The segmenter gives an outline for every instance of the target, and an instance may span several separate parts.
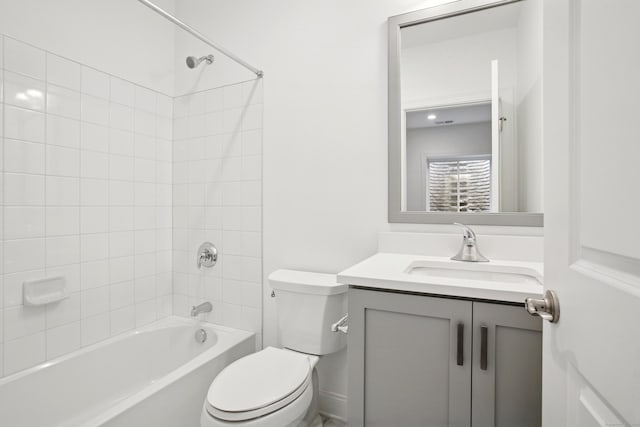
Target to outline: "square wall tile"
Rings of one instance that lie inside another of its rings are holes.
[[[75,62],[53,54],[47,53],[46,57],[47,77],[47,82],[59,86],[74,90],[79,92],[81,89],[81,68],[80,64]]]
[[[41,143],[45,142],[45,115],[41,112],[5,105],[4,110],[4,137],[7,138]]]
[[[21,306],[12,307],[4,309],[4,336],[6,341],[8,341],[19,338],[39,332],[45,329],[45,314],[44,307],[34,307],[19,305]]]
[[[94,316],[82,319],[81,324],[81,340],[82,346],[87,346],[110,337],[109,316],[107,312]]]
[[[80,203],[80,178],[70,177],[46,176],[46,202],[47,206],[78,206]]]
[[[109,102],[104,99],[85,94],[82,94],[81,99],[81,120],[87,122],[107,126],[109,125]]]
[[[46,333],[46,356],[47,360],[52,359],[71,352],[80,348],[81,346],[81,324],[80,321],[49,329]]]
[[[80,149],[80,139],[81,131],[80,122],[76,120],[54,115],[47,115],[46,120],[46,140],[47,144],[72,148]]]
[[[80,264],[69,264],[68,265],[56,266],[48,266],[46,270],[46,274],[50,277],[55,276],[60,276],[65,278],[66,284],[68,292],[72,294],[79,292],[81,288],[80,283]]]
[[[5,173],[4,180],[4,202],[5,206],[42,206],[45,202],[45,181],[43,175],[36,175],[9,173]]]
[[[149,89],[139,86],[135,86],[135,108],[138,110],[142,110],[154,114],[156,113],[156,98],[157,96],[155,92]]]
[[[5,103],[19,107],[40,111],[44,111],[45,91],[45,86],[44,82],[27,76],[11,72],[5,70],[4,77],[4,99]]]
[[[83,290],[85,290],[103,287],[109,284],[109,264],[108,260],[103,258],[102,260],[81,263],[81,286]]]
[[[135,328],[135,309],[133,305],[129,305],[131,306],[124,307],[114,310],[110,312],[110,332],[111,336],[112,336],[131,330]]]
[[[79,263],[80,257],[80,240],[79,236],[65,236],[61,237],[52,237],[46,239],[46,266],[48,269],[54,267]]]
[[[46,233],[48,237],[55,236],[78,235],[80,232],[80,214],[79,207],[62,207],[54,206],[46,208]]]
[[[70,89],[50,84],[47,87],[47,111],[48,113],[73,119],[79,120],[81,116],[81,98],[80,93]]]
[[[87,289],[81,292],[81,317],[84,319],[108,312],[108,301],[109,290],[107,286],[97,288]]]
[[[59,302],[52,304],[46,305],[46,320],[47,328],[54,328],[71,323],[79,321],[81,317],[81,300],[79,292],[74,292],[67,298]]]
[[[109,150],[109,129],[103,126],[89,123],[82,123],[81,128],[81,148],[84,150],[104,152],[107,153]]]
[[[94,234],[86,234],[81,236],[81,261],[84,263],[90,261],[106,260],[109,256],[109,237],[108,233],[98,233]],[[99,274],[103,274],[108,280],[109,272],[101,268]],[[85,266],[83,265],[82,269],[84,272]]]
[[[21,271],[44,269],[45,243],[44,239],[21,239],[19,240],[6,240],[4,244],[4,273],[15,273]]]
[[[48,145],[46,152],[46,171],[47,175],[61,176],[74,177],[78,177],[80,172],[80,150],[58,146]]]
[[[30,238],[43,237],[45,232],[45,209],[42,207],[4,207],[4,238],[9,240],[16,239],[26,239]]]
[[[25,336],[15,340],[4,342],[4,374],[8,375],[44,362],[46,358],[46,341],[44,332],[40,332],[32,335]]]
[[[110,78],[110,100],[113,102],[131,107],[135,106],[135,89],[133,84],[129,82],[119,78],[112,76]]]
[[[134,128],[134,109],[130,107],[112,102],[109,107],[110,111],[110,126],[114,129],[122,130],[124,131],[133,132]]]
[[[33,174],[43,174],[45,170],[44,166],[45,152],[43,144],[9,139],[4,139],[4,155],[5,165],[4,170],[7,172]]]
[[[81,83],[82,93],[105,99],[109,99],[110,95],[110,78],[108,74],[102,72],[92,68],[84,66],[82,66],[81,77],[82,82]]]

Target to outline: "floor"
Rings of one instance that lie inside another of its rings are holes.
[[[346,423],[333,419],[325,419],[323,426],[324,427],[346,427]]]

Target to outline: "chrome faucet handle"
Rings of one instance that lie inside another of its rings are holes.
[[[463,228],[463,233],[464,239],[472,239],[474,242],[476,239],[476,235],[474,231],[468,226],[464,224],[456,222],[452,223]]]
[[[458,253],[450,258],[453,260],[468,262],[486,262],[490,261],[479,252],[477,244],[477,237],[474,231],[467,225],[459,223],[453,223],[463,228],[463,243],[461,248]]]

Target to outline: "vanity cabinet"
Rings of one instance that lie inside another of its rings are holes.
[[[439,297],[353,288],[349,289],[349,426],[414,426],[437,427],[541,426],[541,320],[528,315],[521,306],[482,302],[467,299]]]

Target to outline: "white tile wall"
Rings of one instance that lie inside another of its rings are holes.
[[[173,99],[130,82],[7,37],[0,35],[0,304],[0,378],[171,314],[187,316],[191,305],[210,299],[214,306],[213,313],[205,317],[208,321],[257,332],[261,343],[262,194],[262,81],[251,81]],[[22,306],[22,282],[61,274],[66,278],[70,298],[43,308]],[[211,240],[220,250],[219,264],[212,270],[198,271],[195,267],[195,251],[201,242]]]
[[[172,98],[70,60],[0,35],[0,202],[0,376],[8,375],[172,313],[171,255],[172,251]],[[22,284],[25,280],[63,275],[71,294],[66,300],[46,307],[26,307],[22,305]]]
[[[262,216],[262,80],[257,80],[174,98],[173,193],[173,224],[174,314],[186,316],[191,306],[206,300],[213,302],[213,312],[206,317],[211,321],[232,327],[253,331],[261,336]],[[199,271],[196,267],[195,251],[203,241],[210,241],[216,245],[220,254],[218,263],[213,269]]]

